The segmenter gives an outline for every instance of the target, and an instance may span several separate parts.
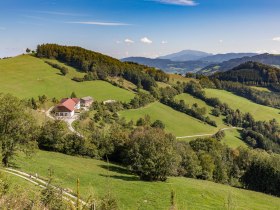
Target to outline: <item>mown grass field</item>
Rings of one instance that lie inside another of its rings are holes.
[[[150,116],[152,121],[161,120],[165,125],[166,131],[172,133],[176,136],[182,136],[202,134],[215,133],[218,129],[189,116],[180,112],[176,111],[169,107],[158,102],[150,104],[145,107],[138,109],[127,110],[119,112],[120,116],[124,117],[128,120],[132,120],[135,122],[140,118],[146,115]]]
[[[178,209],[199,210],[207,210],[211,209],[216,210],[228,209],[226,205],[230,199],[230,209],[257,210],[275,210],[280,209],[280,198],[278,198],[260,193],[239,189],[224,185],[206,181],[184,178],[169,178],[167,182],[147,182],[139,181],[138,177],[129,174],[125,169],[113,164],[108,164],[102,161],[69,156],[57,153],[40,151],[29,159],[22,155],[15,159],[15,164],[21,170],[32,173],[38,173],[39,176],[48,177],[50,167],[53,171],[54,183],[59,184],[65,188],[69,188],[75,191],[76,179],[80,178],[80,186],[81,194],[84,199],[92,193],[96,195],[103,195],[109,191],[115,196],[122,210],[140,209],[147,210],[164,210],[169,209],[170,191],[174,190],[176,194],[176,200],[178,205]]]
[[[90,96],[99,101],[112,99],[122,101],[129,101],[134,95],[134,93],[114,86],[109,83],[102,81],[92,81],[79,83],[71,80],[72,76],[82,75],[82,73],[76,72],[74,68],[69,67],[69,76],[61,76],[59,70],[51,67],[42,60],[28,55],[22,55],[13,58],[0,60],[0,92],[9,93],[21,98],[27,98],[36,97],[44,94],[50,98],[55,97],[59,99],[63,97],[69,97],[74,90],[78,97]]]
[[[255,119],[263,121],[267,121],[271,120],[275,118],[279,123],[280,121],[280,110],[278,109],[273,108],[257,104],[245,98],[236,95],[227,91],[214,89],[205,89],[206,95],[208,97],[213,97],[218,98],[223,102],[228,103],[231,108],[236,109],[240,109],[243,113],[248,112],[249,112],[253,115]]]

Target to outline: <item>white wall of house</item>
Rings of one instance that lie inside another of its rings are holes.
[[[81,104],[82,103],[78,102],[75,107],[75,109],[80,109],[81,108]]]
[[[56,116],[59,117],[73,117],[75,113],[74,111],[70,112],[56,112]]]

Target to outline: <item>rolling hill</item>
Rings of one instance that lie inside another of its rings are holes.
[[[127,62],[127,61],[149,66],[157,68],[162,70],[168,73],[175,73],[184,74],[187,72],[195,72],[211,64],[211,62],[205,61],[196,60],[188,61],[174,61],[167,59],[160,59],[158,58],[154,59],[142,57],[130,57],[122,59],[122,61]]]
[[[261,55],[257,55],[250,57],[245,57],[234,59],[220,63],[221,64],[212,64],[204,68],[197,73],[199,73],[208,75],[212,74],[216,72],[221,72],[230,70],[239,65],[246,62],[250,61],[257,62],[269,65],[279,66],[280,64],[280,55],[266,54],[259,54]]]
[[[79,83],[71,80],[72,76],[83,76],[85,73],[77,72],[75,69],[68,66],[69,72],[68,76],[62,76],[58,69],[53,68],[44,62],[44,60],[28,55],[23,55],[17,57],[0,60],[0,92],[10,93],[21,98],[29,98],[33,97],[37,98],[40,95],[45,95],[50,98],[57,97],[55,98],[69,97],[73,91],[79,96],[91,96],[100,101],[111,99],[123,101],[129,101],[134,95],[134,93],[114,86],[107,82],[103,81],[90,81]]]
[[[205,61],[216,63],[219,63],[233,59],[235,59],[245,57],[251,57],[259,54],[253,53],[226,53],[224,54],[218,54],[205,57],[200,59],[200,60]]]
[[[218,131],[218,128],[213,127],[206,124],[198,120],[180,112],[173,110],[173,109],[158,102],[155,102],[143,108],[137,109],[127,110],[119,112],[120,116],[124,117],[128,120],[132,120],[135,122],[141,117],[148,115],[150,116],[152,121],[160,119],[165,125],[167,131],[172,133],[176,136],[185,136],[190,135],[214,133]]]
[[[184,74],[187,72],[196,72],[206,67],[219,65],[219,63],[234,59],[245,57],[249,57],[257,55],[258,54],[252,53],[227,53],[225,54],[209,55],[205,57],[201,57],[201,58],[194,57],[193,60],[175,60],[171,58],[167,57],[161,57],[153,59],[149,58],[141,57],[130,57],[122,59],[122,61],[128,61],[161,69],[168,73],[177,73]]]
[[[211,97],[218,98],[223,102],[229,104],[231,108],[240,110],[243,112],[248,112],[252,114],[256,120],[267,121],[271,120],[275,118],[279,123],[280,121],[280,110],[278,109],[265,106],[257,104],[245,98],[236,95],[230,92],[224,90],[212,89],[205,89],[206,95],[207,97]]]
[[[252,62],[250,61],[245,63],[244,63],[228,71],[224,72],[219,72],[214,75],[214,77],[220,80],[232,81],[237,82],[254,82],[258,85],[262,85],[262,83],[267,84],[278,84],[280,80],[280,69],[275,67],[256,62]]]
[[[211,209],[215,210],[226,209],[230,206],[231,209],[257,209],[276,210],[280,208],[280,198],[275,197],[260,193],[231,187],[226,185],[218,184],[212,182],[179,177],[170,177],[166,183],[162,182],[149,182],[141,181],[135,176],[130,174],[125,168],[98,160],[69,156],[52,152],[38,151],[33,157],[27,158],[21,154],[13,161],[19,169],[32,174],[38,173],[39,177],[48,177],[50,168],[53,172],[53,183],[63,187],[71,189],[75,192],[76,186],[76,179],[80,178],[80,189],[82,198],[87,199],[90,194],[103,195],[109,191],[117,200],[121,210],[137,209],[150,210],[158,209],[161,210],[169,208],[171,190],[174,190],[176,194],[176,201],[179,209],[188,209],[197,210],[195,209],[207,210]]]

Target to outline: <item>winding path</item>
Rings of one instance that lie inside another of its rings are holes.
[[[15,169],[9,168],[3,168],[5,169],[0,169],[0,171],[2,171],[10,174],[21,178],[40,187],[44,189],[46,189],[48,182],[44,181],[44,180],[32,175]],[[51,185],[49,186],[58,191],[61,191],[63,195],[63,199],[64,199],[71,202],[72,204],[76,204],[77,203],[73,201],[76,200],[77,202],[77,196],[71,194],[65,190],[50,184]],[[80,203],[83,205],[87,205],[87,203],[81,199],[79,199],[79,203]]]
[[[176,139],[182,139],[189,138],[200,137],[211,136],[215,135],[215,133],[213,134],[200,134],[196,135],[186,136],[176,137]],[[240,129],[237,127],[231,127],[229,128],[225,128],[218,130],[221,131],[229,130]]]

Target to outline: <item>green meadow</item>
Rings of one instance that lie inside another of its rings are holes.
[[[112,99],[126,102],[133,98],[134,93],[114,86],[107,82],[101,81],[91,81],[78,83],[70,79],[74,76],[83,76],[83,74],[78,72],[69,66],[69,75],[65,76],[61,75],[59,70],[52,67],[45,63],[43,59],[39,59],[29,55],[22,55],[13,58],[0,60],[0,92],[9,93],[21,98],[27,98],[36,97],[40,95],[45,95],[50,98],[57,97],[55,98],[69,97],[74,90],[78,97],[90,96],[99,101]],[[54,62],[58,61],[51,61]]]
[[[183,93],[183,94],[178,95],[174,98],[177,100],[182,100],[191,107],[192,105],[196,103],[200,108],[205,107],[207,111],[207,116],[208,116],[217,123],[219,129],[220,128],[224,128],[229,127],[223,123],[224,116],[216,117],[212,115],[211,114],[211,109],[212,111],[213,107],[209,106],[203,101],[194,97],[187,93]]]
[[[227,103],[231,108],[236,109],[240,109],[243,113],[247,112],[251,113],[254,117],[255,119],[263,121],[268,121],[274,119],[276,119],[279,123],[280,121],[280,110],[278,109],[265,106],[257,104],[245,98],[236,95],[230,92],[222,90],[212,89],[205,89],[206,95],[208,97],[213,97],[218,98],[223,102]]]
[[[152,121],[161,120],[165,125],[166,131],[173,133],[176,136],[184,136],[202,134],[216,133],[219,129],[211,126],[185,114],[174,110],[171,108],[158,102],[150,104],[145,107],[137,109],[127,110],[119,112],[120,116],[124,117],[128,120],[132,120],[135,122],[141,117],[148,115],[150,116]]]
[[[218,184],[211,182],[180,177],[174,178],[168,178],[167,182],[147,182],[141,181],[135,176],[131,174],[122,167],[97,160],[70,156],[51,152],[38,151],[32,158],[27,158],[21,154],[13,161],[19,169],[33,174],[38,173],[38,175],[45,178],[48,177],[50,168],[53,172],[53,177],[54,183],[63,187],[72,189],[75,193],[76,179],[80,178],[80,189],[83,199],[86,199],[89,195],[93,194],[101,196],[106,194],[109,190],[117,200],[121,210],[141,209],[146,210],[164,210],[169,209],[170,195],[171,190],[174,190],[176,194],[176,201],[179,209],[198,210],[217,210],[228,209],[255,210],[259,209],[274,210],[280,209],[280,198],[275,197],[256,192],[231,187],[226,185]]]

